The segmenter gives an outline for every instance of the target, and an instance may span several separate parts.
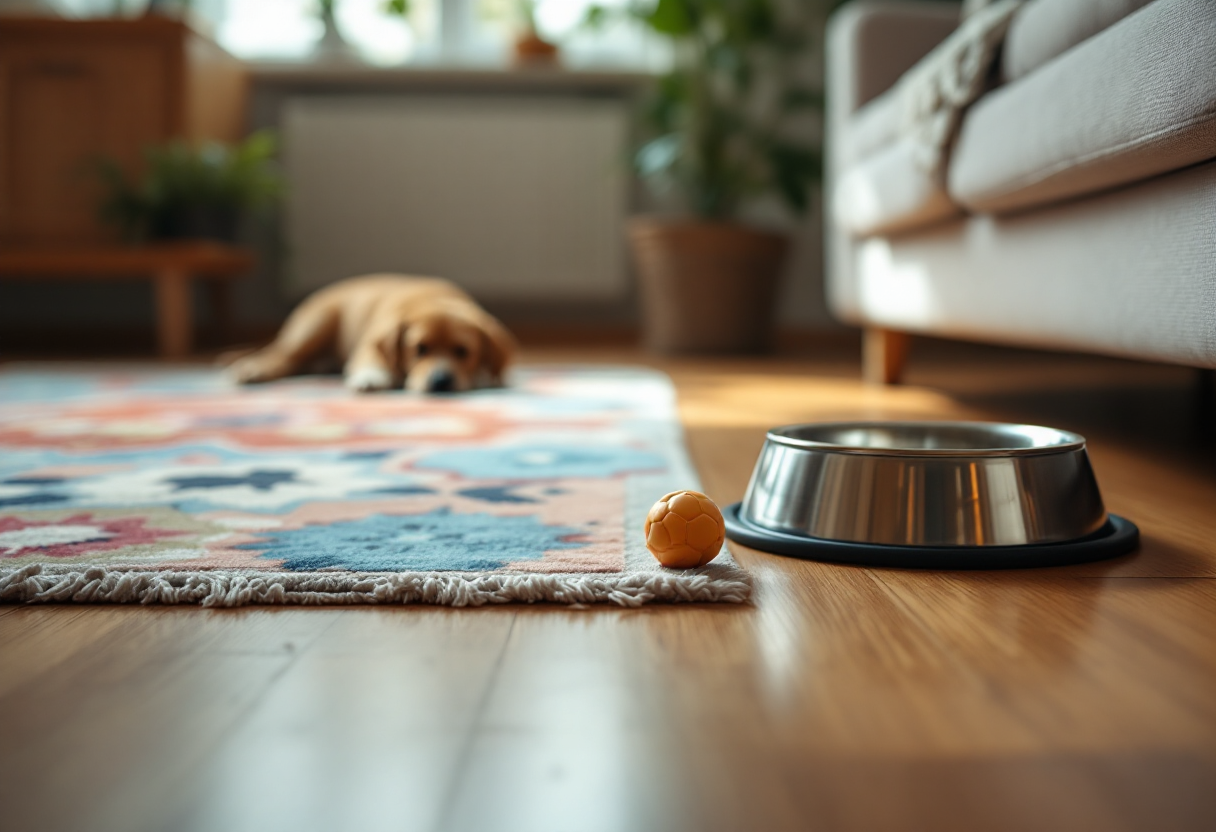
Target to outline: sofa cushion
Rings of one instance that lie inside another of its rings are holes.
[[[1024,208],[1122,185],[1216,157],[1216,3],[1211,0],[1157,0],[1016,82],[993,91],[974,104],[964,120],[948,171],[948,190],[955,200],[972,210],[996,213]]]
[[[1117,22],[1152,0],[1028,0],[1012,21],[1006,37],[1002,59],[1002,77],[1007,81],[1015,80]]]
[[[831,207],[835,221],[843,228],[857,236],[901,231],[925,225],[960,214],[961,210],[948,196],[938,177],[917,161],[920,148],[915,138],[910,136],[898,139],[844,170],[835,183]]]

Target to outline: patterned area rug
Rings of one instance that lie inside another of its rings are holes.
[[[405,603],[464,605],[525,601],[638,605],[652,601],[746,601],[751,583],[725,551],[705,569],[666,571],[645,551],[641,529],[648,506],[670,490],[699,487],[685,450],[670,381],[661,374],[638,369],[538,368],[518,370],[509,389],[439,397],[399,393],[357,396],[334,378],[305,378],[240,390],[211,370],[45,369],[31,366],[0,372],[0,601],[198,603],[203,605]]]

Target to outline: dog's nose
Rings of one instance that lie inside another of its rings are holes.
[[[450,370],[444,369],[439,369],[430,374],[427,381],[427,392],[453,392],[455,388],[455,376]]]

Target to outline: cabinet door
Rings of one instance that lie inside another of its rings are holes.
[[[171,46],[162,39],[71,40],[49,36],[0,44],[0,244],[36,244],[96,241],[112,234],[97,221],[101,191],[95,169],[100,157],[118,160],[128,171],[138,170],[143,147],[173,135],[178,119],[169,94],[175,87],[177,67]]]

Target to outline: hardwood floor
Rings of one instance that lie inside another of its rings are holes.
[[[787,422],[839,418],[992,418],[1045,423],[1086,433],[1108,507],[1135,520],[1144,532],[1141,552],[1116,561],[1057,569],[991,573],[936,573],[829,566],[734,549],[758,584],[754,605],[571,610],[562,608],[447,609],[0,607],[0,827],[6,830],[743,830],[1102,830],[1211,830],[1216,824],[1216,466],[1210,438],[1193,420],[1192,371],[1092,358],[917,344],[903,388],[863,387],[857,354],[826,349],[803,359],[656,362],[676,379],[690,447],[708,492],[724,504],[740,498],[767,427]],[[623,350],[543,350],[528,355],[530,361],[645,361]]]

